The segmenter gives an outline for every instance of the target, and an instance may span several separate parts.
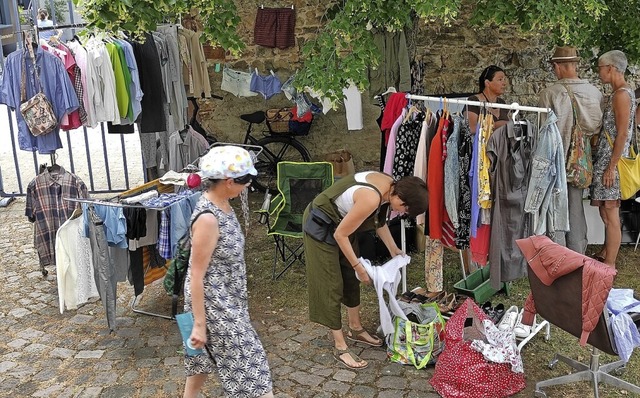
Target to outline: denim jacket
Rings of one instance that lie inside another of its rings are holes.
[[[535,222],[534,233],[540,235],[546,232],[553,233],[557,231],[569,231],[567,186],[564,155],[561,135],[557,126],[557,117],[551,110],[545,123],[539,132],[531,167],[531,174],[524,208],[525,212],[533,213]]]

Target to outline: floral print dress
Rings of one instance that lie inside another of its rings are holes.
[[[602,179],[604,172],[608,166],[612,155],[612,145],[615,141],[617,134],[615,123],[615,117],[612,106],[612,98],[615,92],[608,98],[605,108],[603,118],[603,129],[598,140],[597,150],[594,155],[592,183],[590,187],[590,192],[591,200],[599,201],[608,200],[621,200],[619,175],[617,169],[614,171],[614,182],[612,186],[607,189],[603,184]],[[627,92],[631,98],[630,120],[629,121],[627,137],[623,151],[621,156],[628,156],[629,152],[629,148],[633,135],[635,123],[634,122],[634,117],[636,109],[635,96],[633,90],[627,87],[624,87],[619,89]],[[607,138],[607,132],[611,140],[611,145]]]
[[[250,398],[262,396],[272,390],[271,376],[265,351],[250,321],[248,306],[246,268],[244,257],[244,236],[234,212],[226,213],[202,196],[198,202],[192,216],[209,209],[218,220],[220,235],[204,278],[204,298],[207,333],[206,351],[196,356],[185,356],[185,372],[187,376],[211,373],[216,369],[226,396],[237,398]],[[185,283],[185,312],[191,311],[192,301],[190,287],[191,273],[188,271]]]

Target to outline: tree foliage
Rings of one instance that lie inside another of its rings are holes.
[[[327,5],[327,10],[316,36],[304,44],[302,59],[304,64],[295,81],[297,88],[308,86],[333,99],[342,100],[342,88],[353,82],[361,89],[367,88],[367,69],[378,67],[380,55],[374,44],[372,32],[377,30],[396,31],[411,25],[416,17],[430,24],[446,25],[459,16],[461,7],[469,6],[472,11],[471,23],[478,24],[516,25],[526,32],[538,32],[547,36],[549,45],[568,44],[581,48],[583,57],[589,57],[614,48],[623,50],[632,62],[640,61],[640,2],[624,0],[371,0],[332,0]],[[236,30],[240,22],[234,0],[73,0],[91,25],[99,29],[128,31],[139,37],[144,32],[155,30],[157,24],[176,19],[180,15],[195,11],[203,23],[203,38],[215,45],[219,45],[237,55],[245,47]]]
[[[353,82],[362,90],[366,88],[368,81],[367,73],[369,68],[376,68],[380,61],[380,55],[373,41],[373,31],[398,31],[411,24],[414,16],[434,22],[447,24],[456,17],[460,4],[460,0],[402,0],[395,1],[381,0],[344,0],[333,4],[326,14],[327,21],[315,39],[305,44],[303,51],[304,67],[296,77],[295,84],[299,88],[309,86],[319,93],[335,100],[342,100],[342,88]]]
[[[203,38],[211,44],[221,46],[235,54],[239,53],[245,46],[237,32],[237,27],[240,21],[234,0],[73,0],[75,5],[88,23],[89,27],[112,32],[121,31],[129,32],[134,38],[142,38],[144,33],[156,30],[158,24],[169,22],[177,23],[180,16],[195,12],[203,23]]]
[[[640,3],[621,0],[538,0],[534,2],[518,0],[479,0],[472,19],[473,24],[484,23],[488,21],[500,24],[515,24],[525,31],[539,32],[546,35],[549,45],[571,45],[580,49],[582,56],[593,61],[599,54],[612,49],[624,50],[631,62],[637,63],[640,59],[640,26],[637,21],[640,16]]]

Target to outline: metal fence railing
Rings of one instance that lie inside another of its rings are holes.
[[[0,104],[0,196],[25,195],[28,183],[38,174],[41,165],[50,165],[54,163],[60,165],[83,180],[91,193],[105,193],[123,191],[144,183],[145,175],[139,136],[137,132],[133,134],[109,134],[103,122],[95,128],[83,127],[75,130],[59,132],[63,147],[51,155],[41,155],[35,152],[20,150],[15,113],[6,106]],[[26,8],[19,7],[17,0],[8,0],[3,9],[11,18],[12,29],[0,36],[0,49],[2,49],[3,37],[13,37],[18,49],[23,47],[22,32],[27,30],[39,33],[34,23],[37,19],[37,9],[48,4],[50,10],[60,9],[61,0],[31,0]],[[66,0],[67,9],[62,12],[62,18],[58,19],[58,12],[51,12],[51,18],[55,27],[63,30],[63,39],[70,39],[84,23],[76,13],[72,0]],[[31,25],[22,25],[19,20],[19,15],[27,15]],[[1,56],[0,77],[4,66],[4,53],[0,51]]]

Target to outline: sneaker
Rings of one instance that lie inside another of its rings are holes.
[[[519,315],[518,307],[512,306],[506,310],[501,320],[498,325],[498,329],[502,331],[508,331],[513,329],[517,322]]]
[[[521,322],[524,309],[522,310],[521,310],[519,315],[515,326],[513,330],[516,337],[516,338],[520,339],[524,339],[528,337],[531,333],[532,329],[532,326],[526,325]],[[535,315],[534,318],[533,325],[535,325]]]

